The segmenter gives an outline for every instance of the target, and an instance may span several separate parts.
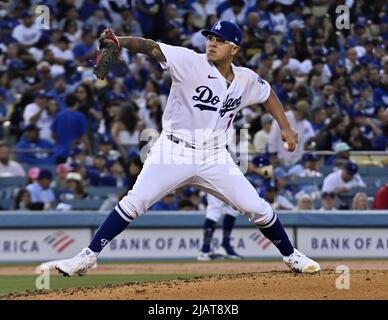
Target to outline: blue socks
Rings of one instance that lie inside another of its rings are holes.
[[[222,246],[227,247],[231,246],[230,245],[230,237],[236,218],[228,214],[225,214],[223,222],[223,237]]]
[[[294,251],[293,245],[291,243],[283,227],[278,218],[276,218],[276,220],[274,224],[270,227],[266,228],[260,228],[261,231],[263,235],[267,238],[272,241],[272,243],[276,246],[283,256],[287,256],[291,255]]]
[[[206,218],[204,225],[204,232],[203,245],[201,251],[205,253],[211,252],[210,251],[210,244],[215,230],[216,222],[210,219]]]
[[[89,249],[96,253],[100,253],[105,246],[114,238],[124,230],[125,230],[129,223],[129,222],[123,219],[115,209],[113,209],[104,222],[97,231],[92,240],[89,246]]]

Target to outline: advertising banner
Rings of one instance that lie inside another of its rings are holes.
[[[309,256],[314,257],[352,258],[365,258],[369,257],[378,258],[388,258],[388,228],[297,228],[297,236],[298,246],[300,250]]]
[[[201,249],[203,238],[203,233],[202,229],[128,229],[110,242],[99,257],[109,259],[140,259],[144,258],[149,259],[162,258],[172,259],[179,258],[196,258]],[[257,228],[237,228],[233,230],[231,244],[239,254],[246,258],[279,257],[279,252],[271,242],[266,238],[262,234]],[[216,231],[213,238],[212,249],[217,251],[222,241],[222,231],[219,227]],[[293,237],[292,228],[286,231],[293,242]]]
[[[62,259],[71,257],[76,254],[89,243],[91,233],[90,229],[35,229],[31,230],[21,229],[13,229],[9,230],[0,230],[0,262],[11,262],[9,261],[29,262]]]

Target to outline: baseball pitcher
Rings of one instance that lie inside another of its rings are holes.
[[[172,78],[172,85],[162,120],[162,133],[149,152],[143,168],[133,188],[117,205],[98,230],[88,247],[83,249],[76,257],[58,262],[55,268],[65,276],[85,274],[96,262],[99,254],[108,243],[125,229],[130,222],[147,212],[149,207],[171,191],[186,185],[193,185],[215,196],[243,214],[262,231],[265,237],[271,240],[283,256],[283,260],[293,272],[313,273],[320,271],[320,265],[293,247],[282,225],[268,203],[261,198],[233,161],[226,148],[226,135],[237,112],[246,106],[259,103],[264,105],[278,123],[281,130],[281,137],[288,145],[290,153],[294,151],[298,142],[297,134],[290,126],[282,106],[268,82],[249,69],[235,66],[232,62],[239,50],[242,38],[241,30],[235,23],[227,21],[218,21],[211,29],[201,31],[206,40],[206,54],[199,54],[186,48],[168,45],[139,37],[118,37],[109,29],[104,30],[100,38],[100,46],[94,71],[97,77],[103,79],[113,64],[118,62],[121,48],[126,48],[132,53],[142,53],[158,61],[162,67],[168,71]]]

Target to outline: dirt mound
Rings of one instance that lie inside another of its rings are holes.
[[[388,299],[388,271],[378,270],[373,271],[365,270],[350,271],[350,289],[336,289],[336,280],[339,275],[331,270],[324,270],[319,274],[311,275],[299,274],[295,275],[285,271],[262,272],[235,274],[223,274],[211,276],[205,276],[192,279],[180,279],[169,281],[122,284],[86,288],[68,289],[48,291],[44,293],[38,292],[19,294],[11,294],[2,298],[9,299],[36,299],[49,300],[76,299],[145,300],[172,300],[191,299],[200,300],[205,299],[216,300],[229,299],[233,300],[248,299],[260,300],[269,299],[298,299],[302,300],[315,299],[333,299],[337,300],[344,299]]]

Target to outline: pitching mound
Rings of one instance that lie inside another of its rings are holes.
[[[387,262],[381,261],[342,261],[340,262],[325,262],[321,263],[323,270],[318,274],[311,275],[301,274],[293,274],[285,270],[281,264],[275,263],[240,262],[236,263],[201,263],[126,265],[104,265],[91,273],[116,273],[145,271],[151,273],[157,270],[160,274],[163,269],[167,272],[193,273],[194,269],[198,274],[207,270],[218,274],[204,276],[200,275],[191,279],[180,279],[168,281],[120,284],[94,287],[56,290],[15,294],[11,294],[1,298],[12,299],[115,299],[153,300],[188,299],[200,300],[205,299],[229,299],[233,300],[246,299],[262,300],[267,299],[347,299],[388,299],[388,273]],[[340,275],[335,272],[335,268],[343,263],[350,268],[349,283],[349,289],[337,289],[336,284]],[[263,270],[262,272],[245,272],[241,270]],[[264,270],[274,270],[271,266],[275,266],[279,270],[269,272]]]

